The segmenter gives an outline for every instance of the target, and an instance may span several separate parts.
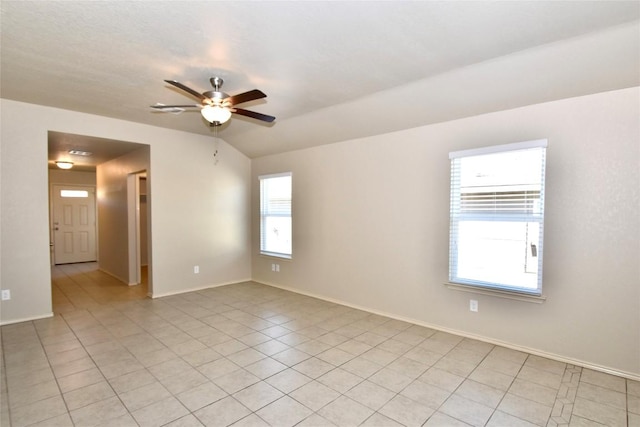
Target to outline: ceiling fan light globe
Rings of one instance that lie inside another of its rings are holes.
[[[212,123],[216,122],[220,124],[224,123],[229,120],[231,116],[231,112],[229,109],[225,108],[215,105],[207,105],[202,108],[201,113],[204,118],[209,122]]]

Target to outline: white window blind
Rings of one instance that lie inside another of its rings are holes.
[[[450,153],[451,165],[450,244],[449,280],[453,283],[538,295],[542,293],[542,261],[544,206],[544,191],[546,140],[539,140]]]
[[[286,258],[291,258],[292,252],[292,173],[287,173],[260,176],[260,250],[261,254]]]

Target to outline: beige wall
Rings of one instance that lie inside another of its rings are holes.
[[[54,169],[49,169],[49,184],[62,184],[83,185],[96,186],[96,173],[94,172],[68,170]]]
[[[150,170],[150,150],[147,146],[102,164],[96,168],[97,180],[98,234],[98,240],[99,268],[124,282],[128,284],[137,284],[130,275],[129,255],[128,194],[127,179],[129,174]]]
[[[150,191],[153,245],[150,249],[153,255],[153,283],[155,296],[181,292],[221,284],[246,280],[251,277],[250,244],[250,176],[251,160],[221,140],[217,146],[213,137],[192,134],[91,115],[2,99],[0,103],[1,134],[0,157],[0,207],[2,211],[0,222],[0,288],[11,290],[12,299],[1,303],[0,322],[4,324],[51,315],[51,280],[49,248],[47,134],[49,130],[148,144],[150,148],[150,166],[152,173]],[[200,275],[193,274],[193,267],[200,264]],[[218,162],[214,163],[214,151],[218,148]]]
[[[257,208],[253,208],[253,279],[449,330],[631,375],[640,376],[640,171],[640,94],[635,88],[531,106],[257,159],[252,162],[253,207],[259,206],[258,175],[287,171],[293,171],[293,260],[281,261],[258,255],[259,225]],[[537,304],[447,289],[449,214],[449,151],[537,139],[548,138],[544,273],[545,303]],[[479,300],[479,313],[469,312],[470,298]],[[271,272],[271,262],[280,262],[280,273]]]

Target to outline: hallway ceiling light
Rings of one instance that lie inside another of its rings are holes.
[[[90,152],[81,150],[74,149],[72,149],[68,151],[69,154],[81,156],[90,156],[94,153]]]
[[[56,161],[55,164],[56,164],[58,168],[67,170],[72,168],[74,164],[72,163],[74,162],[66,161]]]

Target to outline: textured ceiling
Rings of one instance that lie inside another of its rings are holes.
[[[638,66],[640,1],[524,1],[514,2],[464,1],[386,2],[354,1],[291,2],[133,1],[1,1],[1,97],[208,135],[213,133],[196,111],[177,115],[150,111],[152,103],[190,103],[194,100],[162,81],[173,78],[200,91],[210,90],[209,77],[216,75],[226,80],[223,90],[231,95],[258,87],[269,97],[241,106],[278,117],[272,126],[237,116],[219,129],[219,136],[249,156],[254,157],[374,134],[533,103],[638,85],[640,80]],[[617,28],[606,42],[594,42],[588,51],[581,50],[580,40]],[[543,49],[556,49],[552,60],[542,55]],[[539,53],[540,64],[527,63]],[[568,43],[564,55],[561,43]]]

